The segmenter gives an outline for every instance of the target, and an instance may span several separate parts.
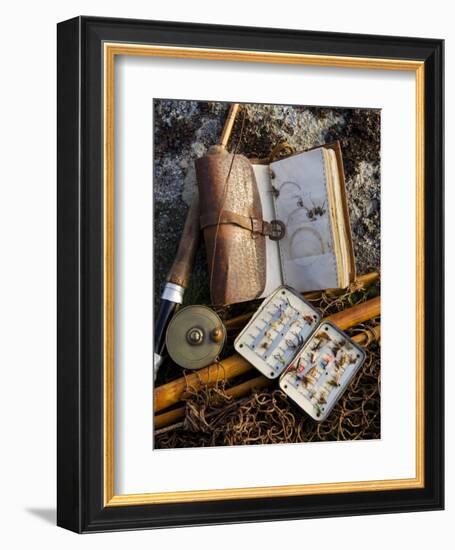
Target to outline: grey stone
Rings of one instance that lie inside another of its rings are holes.
[[[379,210],[379,202],[377,199],[373,199],[368,202],[366,206],[366,214],[368,217],[370,216]]]

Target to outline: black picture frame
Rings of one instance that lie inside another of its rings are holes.
[[[58,228],[58,295],[58,474],[58,492],[57,525],[79,533],[163,527],[419,511],[444,509],[444,340],[443,139],[443,81],[444,45],[443,40],[302,31],[87,17],[78,17],[58,24]],[[313,495],[123,506],[104,506],[103,416],[103,227],[102,220],[103,198],[102,176],[103,172],[102,45],[106,41],[249,50],[424,61],[425,74],[424,192],[425,240],[424,333],[425,337],[424,376],[425,483],[423,488]]]

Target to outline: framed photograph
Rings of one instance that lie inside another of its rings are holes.
[[[444,504],[443,391],[444,348],[443,269],[443,40],[81,17],[58,24],[58,525],[76,532],[87,532],[443,509]]]

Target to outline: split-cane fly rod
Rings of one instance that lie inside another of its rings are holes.
[[[161,296],[160,310],[155,323],[154,354],[154,372],[155,378],[161,363],[165,345],[166,330],[169,322],[177,308],[182,304],[185,291],[188,285],[193,268],[194,262],[200,239],[199,202],[197,190],[189,209],[176,256],[167,277],[163,292]],[[229,111],[218,145],[214,147],[221,153],[226,149],[240,104],[231,104]]]

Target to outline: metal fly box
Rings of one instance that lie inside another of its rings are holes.
[[[365,360],[365,352],[339,329],[329,322],[323,322],[314,333],[283,373],[279,382],[280,388],[300,406],[309,416],[318,421],[325,420]]]
[[[244,357],[264,375],[271,379],[278,378],[281,373],[291,362],[299,350],[307,341],[319,323],[321,318],[320,313],[299,295],[288,287],[280,287],[266,299],[247,325],[235,340],[234,346],[237,352]]]

